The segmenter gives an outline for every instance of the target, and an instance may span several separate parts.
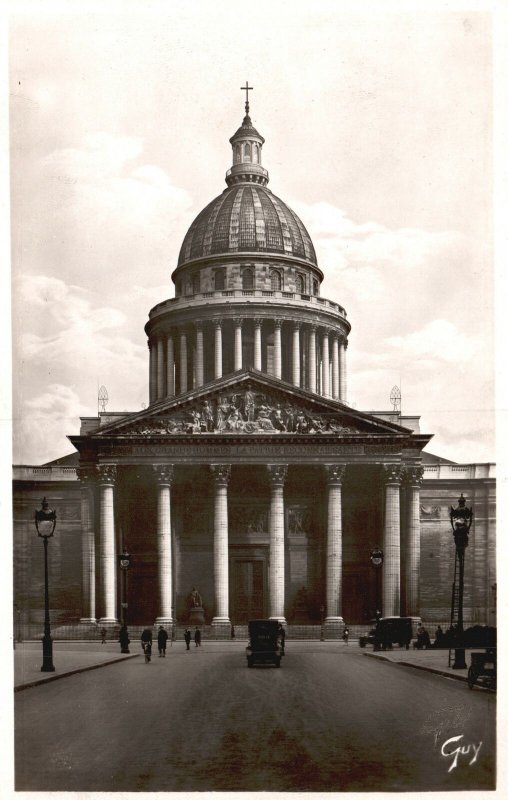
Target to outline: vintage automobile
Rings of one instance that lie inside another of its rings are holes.
[[[246,650],[247,666],[251,667],[256,663],[270,663],[280,668],[282,653],[283,655],[282,644],[279,635],[279,624],[277,620],[265,619],[250,620],[248,624],[249,640]]]
[[[412,621],[411,617],[382,617],[378,620],[372,620],[374,627],[369,631],[367,635],[359,637],[359,644],[362,648],[369,644],[373,644],[375,650],[390,648],[395,644],[408,649],[413,636]]]

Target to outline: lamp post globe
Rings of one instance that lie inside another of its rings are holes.
[[[459,646],[455,648],[455,658],[452,669],[466,669],[465,650],[463,643],[464,634],[463,621],[464,568],[465,556],[465,551],[468,545],[468,537],[473,519],[473,512],[471,507],[466,507],[466,500],[461,493],[457,507],[450,507],[450,520],[453,533],[456,551],[456,559],[459,565],[459,584],[457,625],[456,634],[456,642]]]
[[[122,577],[121,594],[121,627],[119,639],[122,653],[130,653],[129,646],[129,639],[127,625],[127,611],[128,607],[127,598],[127,577],[129,568],[131,564],[131,556],[125,549],[118,557]]]
[[[43,651],[43,663],[41,669],[42,672],[54,672],[52,641],[50,629],[49,602],[48,567],[48,540],[53,536],[56,525],[56,511],[50,508],[47,499],[44,497],[41,503],[41,509],[35,510],[35,525],[38,536],[42,538],[44,543],[44,564],[45,586],[45,608],[44,633],[42,641]]]

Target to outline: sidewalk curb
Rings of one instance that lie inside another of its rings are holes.
[[[37,679],[26,683],[16,685],[14,688],[15,693],[20,691],[57,680],[65,677],[83,672],[92,670],[134,658],[138,658],[140,654],[130,654],[123,657],[100,663],[82,667],[71,670],[44,678]]]
[[[425,666],[411,662],[402,661],[396,661],[385,656],[367,652],[363,654],[365,656],[385,661],[396,665],[400,665],[417,669],[441,675],[456,680],[467,682],[467,675],[455,674],[433,667]]]
[[[367,652],[362,654],[372,658],[379,659],[394,664],[417,669],[450,678],[451,679],[467,683],[467,675],[450,673],[450,672],[433,667],[425,666],[411,662],[401,661],[396,661],[385,656]],[[495,690],[487,686],[475,685],[474,688],[493,693],[496,694]]]

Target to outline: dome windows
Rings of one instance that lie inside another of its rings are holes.
[[[319,293],[319,287],[318,280],[314,278],[312,280],[312,293],[317,296]]]
[[[254,270],[250,267],[248,267],[242,270],[242,289],[246,291],[254,290]]]
[[[295,288],[297,293],[304,294],[305,292],[305,279],[303,275],[299,273],[296,274],[295,283]]]
[[[225,272],[226,272],[224,268],[214,270],[214,286],[215,290],[225,290]]]
[[[282,288],[282,276],[279,270],[272,269],[270,273],[271,291],[280,291]]]
[[[201,283],[200,274],[199,272],[195,272],[192,276],[192,294],[198,294],[200,291],[200,287]]]

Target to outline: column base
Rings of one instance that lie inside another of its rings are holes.
[[[214,617],[211,623],[211,627],[214,638],[219,639],[227,639],[231,638],[231,623],[229,618],[221,617]]]
[[[106,626],[114,626],[119,624],[118,620],[114,618],[110,618],[104,617],[99,619],[98,624]]]
[[[323,628],[324,639],[336,640],[341,638],[345,626],[343,618],[339,616],[330,616],[325,618],[322,628]]]
[[[173,625],[173,621],[171,617],[157,617],[154,622],[154,626],[171,626]]]
[[[276,620],[283,625],[287,625],[287,622],[284,615],[276,616],[278,615],[273,615],[268,618],[271,620]]]
[[[80,618],[79,620],[79,624],[84,625],[94,625],[98,624],[96,618],[90,618]]]

